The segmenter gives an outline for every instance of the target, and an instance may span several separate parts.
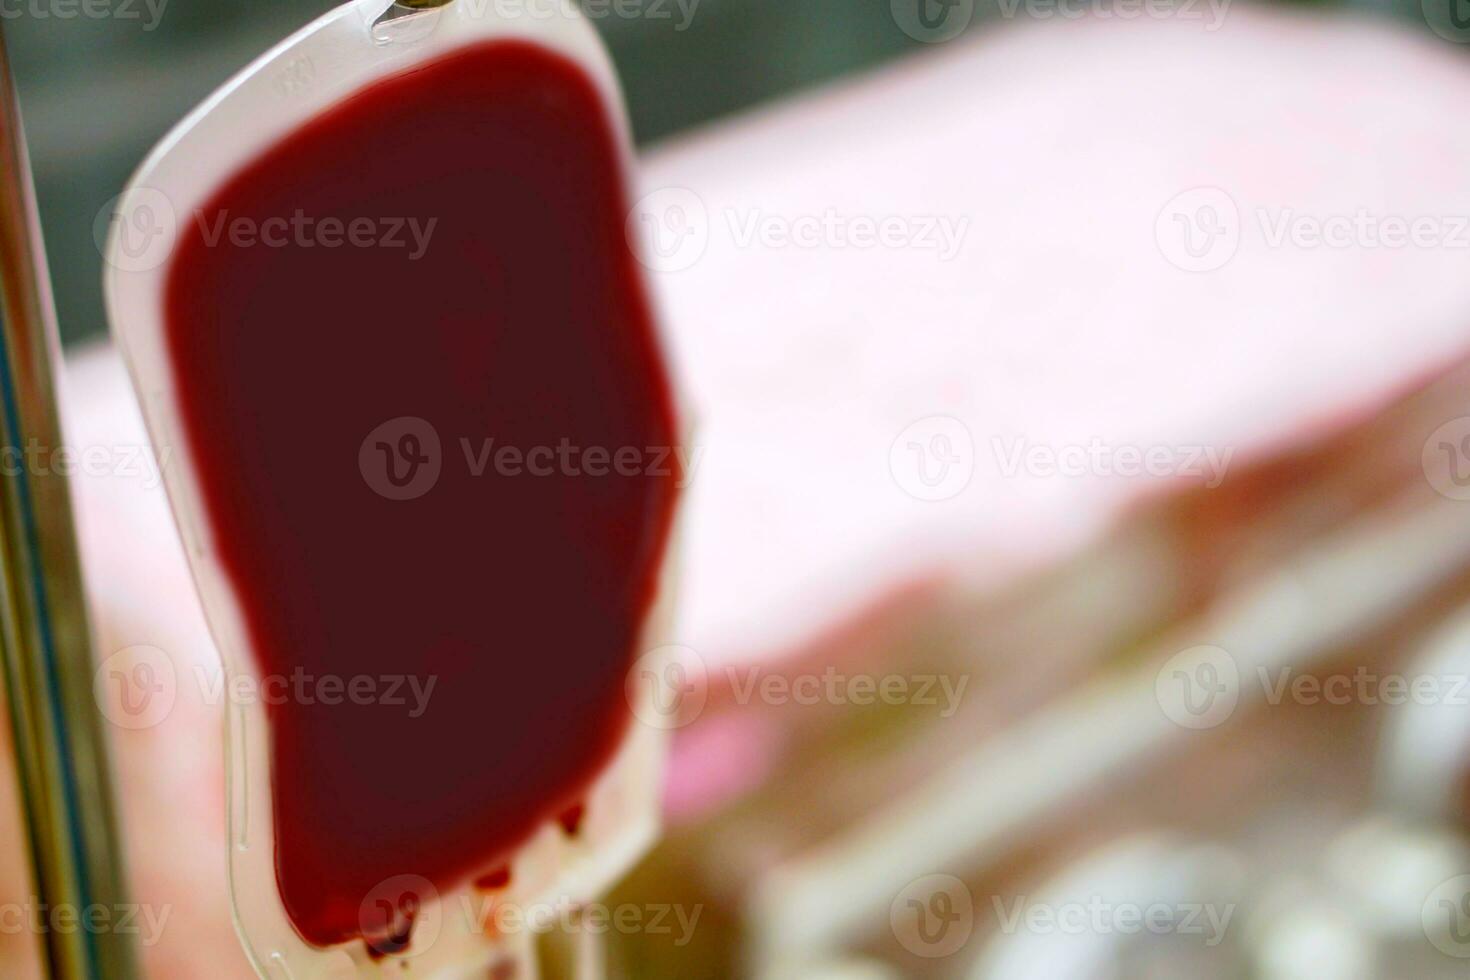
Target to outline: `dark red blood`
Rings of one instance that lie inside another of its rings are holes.
[[[503,889],[510,883],[511,875],[509,867],[501,867],[483,875],[477,879],[475,883],[478,888],[489,891]]]
[[[669,465],[632,475],[590,475],[579,460],[543,476],[473,473],[461,438],[477,458],[483,447],[637,448],[643,461],[676,441],[675,413],[642,279],[623,232],[627,208],[618,138],[595,84],[570,60],[523,42],[478,44],[370,87],[293,134],[229,180],[197,215],[186,215],[166,286],[167,345],[212,539],[245,616],[257,672],[287,678],[438,677],[426,712],[414,719],[407,685],[393,692],[409,703],[326,703],[327,689],[269,706],[277,881],[290,919],[305,940],[320,947],[362,938],[362,903],[382,880],[419,874],[445,890],[505,864],[538,826],[577,805],[616,750],[630,719],[622,688],[654,596],[679,478]],[[409,248],[247,243],[227,233],[210,244],[220,216],[257,226],[300,211],[313,220],[371,218],[384,235],[394,219],[437,219],[426,254],[413,262]],[[378,425],[404,415],[428,420],[441,438],[441,477],[423,497],[397,501],[378,494],[359,468],[359,448]]]
[[[576,836],[580,830],[585,814],[585,807],[579,804],[564,811],[559,816],[559,821],[563,829],[568,836]]]

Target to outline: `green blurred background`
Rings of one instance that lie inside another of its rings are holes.
[[[68,8],[52,0],[2,0],[0,6],[25,112],[63,337],[69,342],[105,331],[100,292],[101,262],[93,231],[100,210],[120,189],[149,148],[190,108],[266,48],[334,6],[330,0],[108,0],[110,16],[57,16]],[[888,0],[697,0],[625,0],[642,12],[637,16],[595,16],[621,72],[638,142],[643,145],[707,121],[927,46],[899,30]],[[1416,0],[1369,0],[1409,24],[1428,32]],[[980,0],[971,31],[995,29],[1004,22],[997,0]]]

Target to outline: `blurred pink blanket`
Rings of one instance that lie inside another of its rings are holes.
[[[1104,21],[1001,27],[835,90],[686,139],[651,155],[642,181],[657,220],[683,206],[708,234],[656,275],[699,417],[700,459],[687,519],[684,638],[709,659],[746,658],[786,649],[854,613],[905,579],[941,574],[992,582],[1075,546],[1104,527],[1126,500],[1177,477],[1206,480],[1241,456],[1372,409],[1394,391],[1470,347],[1469,131],[1457,124],[1470,70],[1456,46],[1373,22],[1265,13],[1236,4],[1216,32],[1205,21]],[[972,477],[952,498],[926,501],[910,494],[926,461],[935,480],[945,448]],[[897,219],[894,248],[862,243],[861,220]],[[1424,246],[1394,245],[1394,225],[1426,218]],[[1348,245],[1310,245],[1314,225],[1333,235],[1348,222]],[[1213,220],[1234,233],[1196,263]],[[961,230],[953,255],[942,225]],[[783,231],[816,244],[777,244]]]

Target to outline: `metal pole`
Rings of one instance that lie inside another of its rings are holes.
[[[0,650],[38,903],[47,912],[66,908],[74,925],[89,908],[104,907],[111,913],[102,921],[115,922],[124,900],[106,746],[92,689],[93,666],[68,485],[55,467],[26,464],[0,472]],[[52,371],[59,362],[59,340],[17,97],[0,24],[0,333],[0,442],[16,460],[50,459],[62,442]],[[60,980],[122,980],[136,976],[131,939],[112,930],[46,928],[42,937],[49,975]]]

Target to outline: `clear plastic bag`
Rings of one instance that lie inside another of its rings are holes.
[[[618,132],[625,181],[633,158],[614,72],[593,28],[568,4],[543,5],[540,16],[530,16],[536,4],[514,4],[514,17],[491,0],[459,0],[427,10],[396,6],[385,12],[382,0],[357,0],[332,11],[262,56],[192,112],[152,153],[120,199],[109,244],[105,292],[114,333],[124,351],[154,444],[172,447],[175,463],[164,472],[168,493],[213,633],[229,675],[257,676],[240,601],[218,558],[165,344],[165,277],[182,222],[242,165],[364,87],[474,43],[503,38],[528,40],[574,60],[594,83]],[[259,702],[228,705],[229,874],[238,931],[257,972],[273,979],[401,972],[410,961],[415,976],[480,976],[499,957],[530,964],[534,939],[529,933],[501,934],[463,910],[484,907],[484,892],[473,884],[444,895],[426,880],[411,875],[388,879],[362,900],[365,918],[411,906],[416,919],[413,944],[399,955],[374,956],[361,941],[326,950],[304,942],[285,911],[276,880],[269,723],[264,705]],[[664,734],[654,690],[632,682],[626,687],[633,716],[613,762],[602,773],[587,796],[584,825],[576,835],[561,833],[552,819],[519,851],[495,900],[520,904],[592,902],[655,837]],[[637,646],[657,661],[668,618],[669,562],[664,562],[658,597]],[[646,655],[637,669],[660,669]]]

